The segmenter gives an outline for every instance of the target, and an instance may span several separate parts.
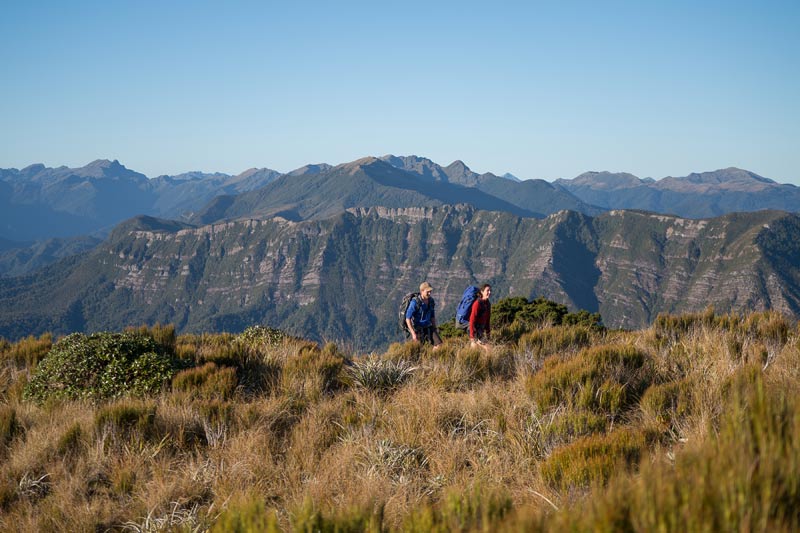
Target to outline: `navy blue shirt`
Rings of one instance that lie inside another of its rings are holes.
[[[433,298],[429,296],[427,304],[422,298],[413,298],[410,302],[405,315],[407,319],[411,318],[415,328],[423,328],[432,326],[435,318]]]

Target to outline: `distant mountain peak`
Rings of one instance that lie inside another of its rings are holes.
[[[637,187],[642,185],[642,180],[630,173],[615,173],[607,171],[590,171],[582,174],[571,180],[566,180],[577,186],[588,186],[597,189],[604,189],[609,190],[623,188]]]
[[[21,172],[25,174],[34,174],[46,169],[47,168],[44,164],[38,163],[36,164],[32,164],[22,169]]]
[[[81,176],[98,178],[105,177],[127,177],[146,178],[143,174],[130,170],[120,163],[118,160],[98,159],[80,168],[74,169],[74,173]]]
[[[775,181],[746,170],[735,167],[729,167],[724,169],[698,173],[692,173],[685,177],[667,177],[657,182],[656,186],[662,189],[701,192],[709,192],[715,190],[721,190],[747,192],[754,192],[779,185]]]
[[[317,164],[309,164],[299,168],[291,171],[286,174],[292,176],[298,176],[312,174],[318,174],[334,168],[330,165],[325,163],[321,163]]]
[[[471,172],[470,168],[461,160],[456,160],[446,167],[445,166],[446,170],[456,172]]]
[[[387,165],[389,164],[373,156],[368,156],[350,162],[341,164],[336,167],[337,168],[351,172],[351,173],[376,164]]]
[[[508,179],[512,181],[521,182],[522,180],[516,176],[508,172],[500,176],[506,179]]]

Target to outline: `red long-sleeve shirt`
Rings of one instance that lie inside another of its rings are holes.
[[[490,333],[490,325],[491,305],[490,301],[479,298],[472,305],[469,320],[469,332],[470,338],[474,339],[476,336],[476,326],[480,326],[485,330],[487,337]]]

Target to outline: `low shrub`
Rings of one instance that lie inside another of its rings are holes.
[[[526,388],[542,412],[548,409],[563,405],[573,410],[580,409],[592,410],[612,416],[616,416],[637,401],[652,379],[646,355],[631,345],[603,345],[586,349],[570,358],[552,357],[547,359],[541,371],[528,377],[526,381]]]
[[[594,483],[606,484],[612,474],[622,469],[629,469],[637,466],[646,445],[645,435],[639,431],[624,429],[618,429],[608,434],[585,436],[570,444],[556,449],[540,467],[542,477],[553,489],[562,490],[573,488],[585,488]]]
[[[280,330],[258,325],[246,328],[243,332],[236,336],[236,341],[250,347],[257,348],[267,346],[277,346],[290,339],[295,338]]]
[[[543,437],[549,443],[548,447],[552,449],[559,444],[571,441],[576,438],[588,435],[605,432],[609,422],[605,416],[586,410],[570,411],[559,412],[553,417],[549,424],[543,426]]]
[[[38,402],[42,402],[50,398],[83,398],[94,399],[111,398],[127,395],[143,395],[158,392],[166,381],[171,378],[175,368],[173,361],[151,337],[132,333],[111,333],[103,332],[87,336],[79,333],[69,335],[54,345],[50,352],[42,361],[25,389],[24,398]]]
[[[380,533],[384,531],[383,522],[383,505],[377,505],[367,507],[351,506],[343,508],[336,508],[325,512],[316,507],[310,499],[306,499],[302,506],[294,510],[290,518],[292,530],[300,532],[341,533]]]
[[[512,501],[509,495],[502,489],[487,488],[477,484],[465,491],[458,489],[450,489],[438,504],[427,504],[421,505],[414,509],[403,524],[402,530],[414,533],[422,533],[431,532],[442,533],[456,531],[492,531],[512,509]]]
[[[210,529],[210,533],[279,533],[277,514],[273,511],[268,511],[262,498],[254,495],[240,495],[229,503],[225,509],[216,519]]]
[[[539,297],[531,301],[521,297],[513,297],[499,300],[492,308],[492,322],[493,328],[501,328],[509,326],[516,322],[527,325],[528,331],[540,327],[566,325],[579,325],[599,330],[603,329],[601,315],[583,310],[573,313],[569,312],[567,306]]]
[[[672,425],[678,420],[691,414],[693,406],[693,390],[696,385],[690,379],[683,379],[678,381],[655,385],[648,388],[643,395],[640,401],[641,408],[646,416],[663,424]]]

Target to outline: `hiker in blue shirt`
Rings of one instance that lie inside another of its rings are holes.
[[[434,288],[426,281],[421,284],[419,290],[420,294],[419,297],[412,298],[407,308],[405,317],[408,328],[407,329],[411,339],[416,342],[432,344],[436,350],[442,341],[437,329],[435,314],[435,303],[431,294]]]

